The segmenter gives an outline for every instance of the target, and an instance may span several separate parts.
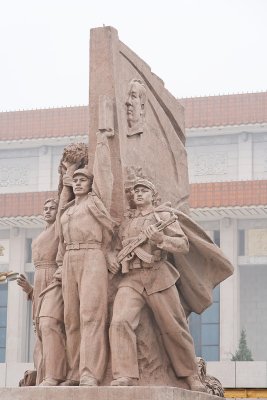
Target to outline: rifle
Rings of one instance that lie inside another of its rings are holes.
[[[146,242],[148,238],[144,232],[141,232],[138,237],[128,244],[118,253],[117,257],[118,263],[122,263],[122,272],[128,272],[127,263],[133,258],[135,254],[144,261],[151,263],[152,256],[139,247],[141,245]],[[172,215],[167,221],[160,221],[155,224],[159,232],[163,230],[168,226],[175,222],[178,219],[176,215]],[[136,250],[136,252],[133,251]]]

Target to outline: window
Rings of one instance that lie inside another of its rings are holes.
[[[0,284],[0,363],[5,363],[6,345],[6,337],[7,317],[7,301],[8,287],[7,283],[3,284]]]
[[[26,250],[25,253],[25,262],[27,263],[31,263],[32,261],[32,250],[31,248],[32,244],[32,240],[34,239],[30,238],[26,238],[25,247],[26,247],[25,250]]]
[[[240,330],[245,329],[246,333],[247,345],[252,352],[252,356],[255,361],[267,361],[267,343],[266,339],[267,335],[267,292],[266,288],[267,278],[267,264],[258,265],[249,264],[251,265],[243,265],[239,267],[240,287]]]
[[[238,232],[238,255],[240,256],[244,256],[245,254],[245,230],[241,229],[239,229]]]
[[[255,227],[247,229],[238,229],[238,256],[255,257],[267,257],[267,231],[266,227],[259,227],[255,226]]]
[[[220,290],[218,285],[213,292],[213,304],[206,310],[200,315],[193,313],[190,315],[189,322],[189,327],[194,341],[196,354],[199,357],[203,357],[207,361],[218,361],[220,357],[219,351],[220,343],[220,337],[219,333],[220,329]]]
[[[220,247],[220,231],[218,230],[214,230],[213,235],[214,240],[213,238],[213,240],[215,244],[219,247]]]

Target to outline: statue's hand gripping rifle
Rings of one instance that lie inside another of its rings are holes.
[[[132,260],[135,255],[143,261],[147,263],[151,263],[153,259],[153,255],[148,253],[140,247],[144,243],[147,241],[148,237],[143,231],[138,236],[138,237],[129,243],[118,253],[117,258],[118,263],[122,263],[122,273],[126,273],[129,272],[129,261]],[[177,216],[173,215],[166,221],[158,221],[155,225],[159,232],[164,230],[168,226],[175,222],[178,219]]]

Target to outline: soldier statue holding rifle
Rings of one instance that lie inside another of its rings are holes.
[[[137,180],[133,188],[134,192],[134,201],[136,208],[126,221],[121,226],[120,237],[123,247],[110,267],[112,273],[117,273],[122,265],[122,278],[115,299],[113,309],[113,315],[110,328],[110,338],[113,380],[111,386],[128,386],[133,385],[135,380],[139,378],[136,339],[135,331],[138,326],[142,309],[146,304],[152,311],[156,322],[160,330],[165,349],[169,357],[176,376],[185,378],[191,390],[205,391],[205,388],[197,376],[197,367],[193,341],[189,331],[187,320],[175,284],[179,277],[179,272],[167,259],[167,253],[177,253],[184,254],[189,251],[188,239],[181,228],[177,218],[169,212],[163,211],[153,205],[156,194],[155,186],[151,182],[144,178]]]

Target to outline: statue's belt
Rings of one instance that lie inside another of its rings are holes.
[[[34,262],[35,269],[39,270],[40,269],[47,269],[52,268],[56,269],[57,267],[57,265],[55,261],[36,261],[38,262]]]
[[[151,254],[147,252],[142,248],[138,247],[135,249],[126,257],[124,259],[121,263],[122,267],[122,273],[126,273],[130,271],[130,270],[147,268],[152,269],[158,269],[159,265],[157,263],[161,261],[163,261],[167,259],[167,255],[165,251],[159,250],[159,249],[152,251],[152,254]]]
[[[66,244],[66,249],[67,251],[71,250],[88,249],[101,249],[102,244],[99,242],[84,243],[74,242],[76,243]]]

